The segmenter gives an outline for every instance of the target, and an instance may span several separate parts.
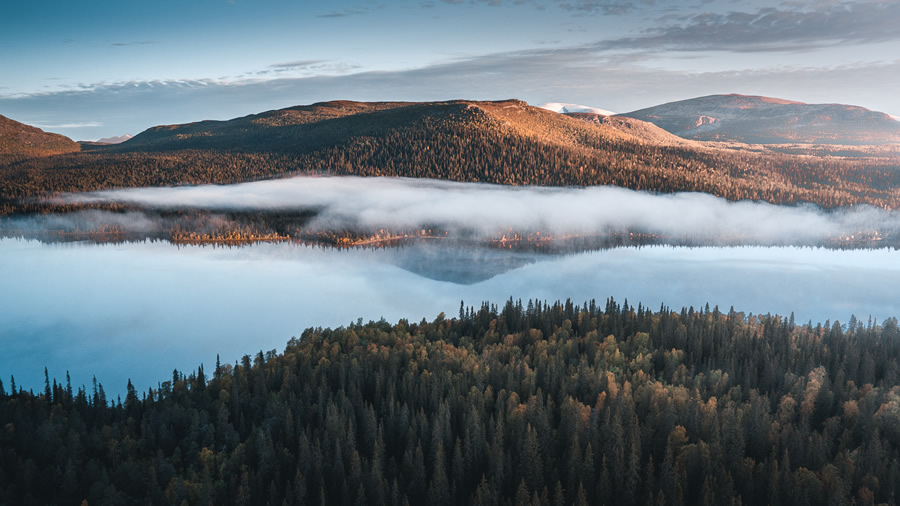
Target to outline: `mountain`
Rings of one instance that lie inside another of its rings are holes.
[[[321,148],[362,138],[385,140],[401,132],[416,132],[436,135],[453,131],[530,138],[557,145],[582,145],[603,138],[640,142],[633,135],[609,125],[596,129],[573,122],[564,116],[531,106],[519,100],[490,101],[486,102],[455,100],[444,102],[370,102],[334,101],[270,111],[225,121],[204,121],[186,124],[157,126],[140,133],[126,143],[112,149],[120,152],[145,150],[162,151],[185,149],[218,149],[277,152],[295,152]]]
[[[574,113],[587,113],[605,116],[612,116],[617,113],[608,110],[575,104],[554,102],[539,105],[540,108],[563,114]]]
[[[96,141],[97,144],[119,144],[126,141],[130,140],[133,136],[129,134],[124,134],[124,135],[106,138],[102,138]]]
[[[843,147],[827,156],[778,152],[764,146],[701,142],[680,138],[653,124],[629,117],[582,113],[559,114],[515,100],[487,101],[454,100],[443,102],[370,102],[334,101],[284,108],[225,121],[209,121],[152,127],[124,143],[112,145],[84,145],[83,152],[33,159],[0,167],[0,214],[41,210],[39,197],[56,193],[129,187],[241,182],[303,174],[407,177],[514,185],[573,186],[609,185],[659,192],[705,192],[732,200],[759,200],[779,204],[810,202],[827,208],[863,204],[895,208],[900,204],[900,175],[896,153],[856,152],[845,156]]]
[[[856,106],[836,104],[809,104],[768,97],[732,95],[714,95],[668,103],[621,115],[650,122],[672,133],[688,139],[711,141],[732,141],[755,144],[828,144],[861,145],[900,143],[900,122],[886,114]]]
[[[40,129],[21,123],[0,115],[0,161],[44,156],[77,151],[81,150],[79,144],[64,136],[57,134],[45,132]]]

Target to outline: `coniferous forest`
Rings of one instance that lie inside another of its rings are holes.
[[[340,101],[295,107],[227,121],[153,127],[124,144],[108,146],[82,146],[83,151],[34,157],[25,152],[5,156],[0,144],[0,215],[61,212],[69,209],[46,200],[61,192],[80,192],[114,188],[192,184],[226,184],[302,174],[408,177],[510,185],[577,186],[614,185],[636,190],[663,192],[705,192],[730,200],[756,200],[785,205],[812,203],[827,209],[865,204],[885,208],[897,208],[900,179],[895,152],[832,151],[809,157],[811,146],[792,154],[789,145],[774,149],[741,145],[692,143],[641,121],[619,118],[593,122],[536,109],[518,100],[491,102],[456,101],[433,103],[364,103]]]
[[[503,306],[460,307],[459,316],[418,322],[369,322],[336,329],[311,328],[289,341],[283,353],[261,352],[211,370],[174,371],[172,377],[144,393],[129,384],[125,398],[108,399],[101,385],[78,387],[48,377],[43,392],[22,391],[11,378],[0,387],[0,504],[221,504],[628,504],[896,504],[900,481],[900,331],[897,320],[797,325],[791,317],[752,315],[712,308],[652,311],[624,304],[516,302],[511,299]]]

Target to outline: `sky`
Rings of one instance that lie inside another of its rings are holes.
[[[289,106],[341,99],[370,101],[377,100],[522,99],[529,103],[566,102],[624,112],[678,100],[719,93],[765,95],[812,103],[842,103],[858,105],[900,116],[900,28],[900,1],[892,0],[688,0],[428,0],[311,2],[304,0],[85,1],[79,2],[13,0],[0,4],[0,114],[80,141],[136,133],[155,125],[230,118]]]

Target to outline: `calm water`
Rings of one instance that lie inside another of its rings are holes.
[[[0,295],[0,377],[8,389],[11,374],[20,385],[37,390],[43,387],[43,367],[63,382],[68,369],[74,385],[89,385],[94,374],[112,396],[122,393],[129,377],[140,391],[172,377],[172,368],[190,372],[203,362],[210,371],[219,353],[224,364],[260,350],[282,350],[287,340],[311,326],[341,326],[357,320],[431,319],[441,312],[456,316],[461,299],[477,307],[484,299],[500,305],[508,298],[581,301],[611,297],[656,309],[663,303],[677,310],[684,306],[717,305],[750,313],[795,314],[797,322],[847,321],[852,314],[866,322],[870,316],[879,322],[900,312],[900,252],[891,250],[840,251],[804,248],[626,248],[562,256],[431,247],[342,251],[282,244],[237,248],[177,247],[164,243],[139,243],[119,245],[44,244],[34,241],[0,238],[0,275],[5,288]]]

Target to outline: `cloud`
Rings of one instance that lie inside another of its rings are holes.
[[[502,6],[505,4],[511,4],[517,6],[529,4],[537,4],[538,7],[544,7],[543,2],[530,0],[513,0],[504,2],[504,0],[441,0],[441,3],[453,5],[469,5],[482,4],[494,7]],[[428,8],[434,7],[433,2],[420,2],[420,6]]]
[[[359,15],[367,14],[369,12],[364,9],[346,8],[339,11],[332,11],[325,13],[318,14],[316,17],[323,18],[338,18]]]
[[[753,12],[733,11],[725,13],[704,13],[660,19],[660,26],[646,29],[641,35],[604,41],[595,44],[597,49],[625,49],[652,50],[664,49],[684,51],[725,51],[744,52],[793,51],[850,44],[866,44],[900,40],[900,30],[897,30],[896,20],[900,18],[900,2],[855,1],[805,4],[784,4],[781,8],[765,7]]]
[[[605,15],[621,15],[629,13],[642,7],[651,6],[656,4],[655,0],[627,1],[605,0],[578,0],[574,1],[566,1],[559,4],[561,8],[582,13],[588,13],[599,12]]]
[[[60,124],[49,124],[44,122],[38,121],[33,121],[31,122],[25,121],[25,123],[41,128],[57,128],[61,129],[84,128],[89,128],[100,127],[104,125],[99,122],[64,123]]]
[[[457,237],[496,237],[508,232],[594,235],[617,231],[636,231],[713,244],[815,245],[824,240],[861,232],[900,233],[900,213],[863,207],[844,212],[826,213],[813,206],[787,207],[758,202],[730,202],[707,194],[685,193],[660,195],[611,187],[570,188],[520,187],[414,179],[338,177],[299,177],[233,185],[129,189],[70,195],[64,199],[71,202],[124,202],[152,208],[196,207],[215,211],[269,209],[317,210],[318,215],[309,227],[325,229],[361,228],[365,230],[384,228],[416,229],[435,226]]]
[[[146,40],[142,41],[127,41],[111,42],[110,44],[111,46],[120,47],[147,45],[159,44],[159,41],[153,40]]]
[[[322,64],[328,62],[328,60],[298,60],[298,61],[279,63],[273,64],[268,66],[268,68],[277,69],[288,69],[307,68],[313,66]]]
[[[238,77],[236,80],[245,79],[249,76],[258,77],[286,75],[295,74],[301,72],[307,74],[317,75],[340,74],[348,72],[359,68],[360,65],[343,62],[336,62],[329,60],[300,60],[292,62],[278,63],[270,65],[265,69]]]

